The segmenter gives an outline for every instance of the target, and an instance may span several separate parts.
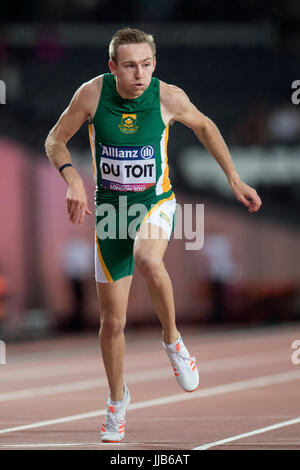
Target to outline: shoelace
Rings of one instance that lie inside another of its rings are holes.
[[[126,420],[124,419],[123,418],[121,414],[115,412],[113,413],[109,411],[108,411],[106,415],[105,424],[106,430],[110,432],[118,432],[121,425],[125,424]]]
[[[186,356],[182,353],[179,351],[177,352],[171,353],[174,361],[179,360],[183,361],[184,364],[186,368],[190,368],[190,362],[194,362],[192,363],[196,364],[196,358],[194,357]],[[189,361],[188,363],[185,361]]]

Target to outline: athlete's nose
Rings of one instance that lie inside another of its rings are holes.
[[[136,77],[137,79],[142,77],[142,67],[138,66],[136,68]]]

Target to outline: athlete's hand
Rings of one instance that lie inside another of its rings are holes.
[[[232,190],[235,196],[242,204],[248,208],[249,213],[257,212],[261,206],[262,202],[255,189],[247,185],[241,181],[231,184]]]
[[[87,197],[85,189],[81,179],[79,179],[74,182],[70,183],[68,188],[66,197],[67,203],[67,210],[69,215],[69,219],[74,225],[79,224],[77,225],[82,225],[86,214],[91,215],[92,213],[88,208]]]

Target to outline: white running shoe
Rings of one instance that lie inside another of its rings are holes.
[[[130,393],[125,383],[124,386],[124,397],[122,401],[115,402],[111,403],[110,394],[106,405],[106,415],[103,423],[101,429],[101,438],[102,442],[119,442],[124,439],[125,433],[125,417],[126,411],[130,403]]]
[[[162,341],[163,346],[167,353],[173,368],[176,379],[180,386],[187,392],[191,392],[195,391],[198,387],[199,383],[199,375],[195,357],[191,357],[182,340],[180,333],[178,339],[174,344],[167,344]]]

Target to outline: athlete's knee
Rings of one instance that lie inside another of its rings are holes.
[[[107,337],[113,337],[118,336],[123,333],[125,326],[126,320],[120,317],[118,317],[111,315],[103,315],[101,319],[100,326],[99,334],[101,335],[105,335]]]
[[[135,257],[135,263],[137,268],[144,277],[149,278],[157,279],[163,267],[163,261],[157,256],[153,253],[150,252],[145,254],[141,254],[137,253]]]

